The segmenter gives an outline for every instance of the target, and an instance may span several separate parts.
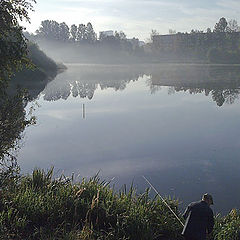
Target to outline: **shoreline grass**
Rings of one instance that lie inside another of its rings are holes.
[[[53,169],[47,171],[35,169],[32,174],[24,176],[17,174],[4,180],[0,177],[1,188],[0,209],[0,239],[43,239],[47,240],[76,239],[91,240],[100,239],[112,240],[116,239],[123,240],[161,240],[178,240],[182,239],[181,234],[182,227],[170,211],[157,195],[153,200],[149,195],[149,188],[141,194],[137,194],[134,188],[130,187],[129,191],[123,190],[116,192],[110,187],[108,182],[102,181],[96,176],[88,180],[84,179],[76,183],[71,179],[62,176],[57,179],[53,179]],[[239,236],[240,213],[236,210],[232,210],[228,215],[224,217],[216,216],[216,222],[214,231],[210,239],[223,240],[237,240]],[[178,208],[178,200],[165,199],[177,215],[181,218]]]

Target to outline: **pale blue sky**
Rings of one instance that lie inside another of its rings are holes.
[[[228,20],[235,19],[240,23],[240,0],[167,0],[81,0],[39,0],[35,6],[35,12],[30,14],[32,25],[26,25],[28,31],[33,32],[39,27],[42,20],[55,20],[59,22],[65,22],[69,25],[91,22],[96,32],[107,30],[123,30],[127,35],[127,37],[137,37],[145,41],[150,35],[151,29],[155,29],[161,34],[167,34],[169,29],[173,29],[177,31],[184,32],[193,29],[205,30],[208,27],[213,28],[216,22],[223,16]]]

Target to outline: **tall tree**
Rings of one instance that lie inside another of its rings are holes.
[[[221,18],[220,18],[219,22],[215,24],[214,31],[215,32],[226,32],[227,27],[228,23],[226,19],[223,17]]]
[[[228,22],[227,31],[230,32],[239,32],[240,30],[240,28],[237,22],[237,20],[233,19],[232,19]]]
[[[61,32],[60,28],[60,24],[57,22],[53,20],[45,20],[41,22],[41,25],[37,31],[37,35],[44,38],[51,40],[60,40],[60,32]]]
[[[227,38],[228,36],[228,43],[230,44],[228,44],[231,50],[234,51],[238,49],[239,48],[240,38],[239,34],[240,30],[240,28],[236,20],[234,19],[233,19],[228,22],[228,25],[226,30],[228,33]]]
[[[215,24],[214,30],[213,31],[215,34],[215,42],[217,43],[217,47],[222,48],[220,49],[224,49],[225,46],[227,41],[226,38],[227,27],[228,23],[226,19],[223,17],[221,18],[220,18],[219,22]]]
[[[126,40],[126,35],[122,30],[121,32],[120,30],[119,35],[120,40]]]
[[[71,36],[71,39],[74,41],[76,41],[77,35],[77,31],[78,29],[76,25],[74,24],[72,25],[71,26],[70,32]]]
[[[171,35],[176,34],[176,30],[170,29],[169,30],[169,34]]]
[[[150,35],[150,39],[152,43],[153,41],[154,36],[160,35],[158,34],[160,33],[156,30],[152,29]]]
[[[24,36],[22,32],[23,28],[19,25],[19,21],[25,20],[30,22],[29,11],[33,11],[33,3],[35,3],[35,0],[1,0],[0,3],[0,84],[7,81],[15,70],[19,68],[24,64],[28,64],[29,62],[27,59],[27,40]]]
[[[92,43],[94,43],[96,40],[96,34],[93,28],[91,23],[89,22],[86,27],[85,32],[87,42]]]
[[[62,22],[61,24],[60,22],[59,29],[59,37],[61,41],[68,41],[70,36],[70,33],[68,25],[64,22]]]
[[[81,42],[85,40],[86,40],[86,26],[83,24],[79,24],[77,31],[77,38],[76,36],[77,40],[77,41]]]

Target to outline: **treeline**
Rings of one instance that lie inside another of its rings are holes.
[[[105,46],[112,48],[116,50],[123,50],[129,52],[133,52],[139,49],[139,40],[136,38],[131,39],[127,39],[126,35],[123,31],[115,32],[112,31],[112,34],[108,34],[105,32],[100,32],[99,37],[97,35],[91,23],[89,21],[86,25],[82,23],[78,25],[73,24],[69,27],[65,22],[59,23],[53,20],[43,20],[41,24],[35,35],[26,32],[25,35],[28,39],[33,40],[44,40],[57,41],[63,43],[72,43],[78,45],[88,44],[96,46]]]
[[[153,31],[151,37],[152,41],[151,45],[152,51],[156,52],[163,56],[170,55],[174,55],[186,57],[195,57],[197,56],[204,60],[208,59],[210,62],[225,63],[240,63],[240,28],[236,20],[231,20],[228,22],[223,16],[214,26],[213,31],[209,28],[205,31],[193,30],[189,33],[182,33],[180,32],[172,34],[166,35],[158,35],[156,31]]]
[[[79,24],[78,26],[74,24],[69,27],[65,22],[59,23],[53,20],[45,20],[41,22],[41,25],[37,31],[35,36],[38,38],[45,38],[49,40],[65,41],[80,42],[94,43],[97,39],[97,35],[94,30],[91,23],[87,23],[87,25],[83,24]]]

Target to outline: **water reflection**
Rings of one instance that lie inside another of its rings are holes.
[[[15,75],[18,77],[13,77],[8,84],[0,84],[0,165],[3,167],[9,167],[9,165],[13,165],[17,166],[17,160],[16,155],[18,150],[22,147],[21,142],[23,138],[23,134],[27,126],[35,124],[36,120],[33,114],[35,106],[38,105],[33,101],[38,98],[39,94],[43,91],[50,79],[45,77],[45,75],[41,74],[38,76],[26,71],[25,73],[24,71]],[[30,101],[32,105],[28,107],[28,110],[25,109]],[[57,75],[55,73],[51,75],[53,78]]]
[[[44,168],[55,166],[57,170],[65,170],[66,174],[79,173],[84,177],[93,175],[100,170],[104,179],[115,178],[119,187],[125,183],[130,185],[133,178],[138,185],[140,190],[147,187],[141,176],[145,174],[163,195],[175,195],[186,203],[199,198],[204,192],[209,191],[215,196],[217,211],[227,212],[230,208],[239,206],[240,193],[235,193],[240,181],[239,170],[240,145],[239,122],[240,114],[236,100],[239,95],[239,66],[167,65],[107,66],[96,66],[68,65],[68,70],[59,75],[45,87],[39,98],[41,106],[36,112],[39,126],[26,131],[27,139],[19,158],[23,170],[27,172],[37,166]],[[223,108],[212,107],[216,104],[228,103],[236,103],[230,108]],[[83,112],[82,105],[86,104],[87,121],[82,116]],[[104,89],[111,91],[100,91]]]
[[[139,77],[143,75],[143,71],[139,67],[125,66],[119,66],[89,65],[68,65],[69,71],[64,72],[56,79],[48,84],[46,88],[43,92],[44,100],[51,101],[55,101],[61,99],[65,100],[71,95],[74,97],[86,98],[91,99],[93,98],[95,90],[99,87],[103,90],[108,88],[112,88],[117,91],[120,90],[124,90],[129,82],[133,81],[137,81]]]
[[[219,66],[209,65],[175,65],[171,64],[165,65],[133,65],[129,66],[125,65],[112,66],[96,65],[74,65],[68,65],[69,70],[63,73],[54,80],[50,82],[42,93],[44,100],[51,101],[62,99],[66,100],[69,96],[92,99],[98,87],[102,90],[109,88],[116,90],[124,90],[131,81],[136,81],[144,75],[148,76],[147,86],[149,87],[151,95],[161,90],[162,85],[169,87],[169,94],[173,94],[177,92],[187,92],[190,94],[197,94],[202,93],[207,96],[211,96],[212,100],[219,106],[221,106],[225,103],[232,104],[239,98],[240,90],[240,67],[223,65]]]
[[[225,65],[219,66],[205,66],[197,65],[189,66],[176,66],[172,68],[167,67],[164,69],[158,69],[158,71],[153,71],[153,72],[149,81],[149,85],[152,93],[153,93],[161,89],[161,86],[169,86],[169,94],[174,94],[174,93],[183,91],[192,94],[196,94],[203,93],[207,96],[211,96],[213,101],[219,106],[221,106],[225,103],[229,104],[233,104],[235,100],[239,98],[240,90],[240,66],[229,66]]]
[[[18,90],[14,95],[8,92],[1,88],[0,99],[0,158],[1,172],[5,167],[9,168],[17,165],[15,154],[16,150],[18,150],[21,146],[20,144],[22,139],[25,128],[35,122],[35,118],[33,117],[31,112],[27,113],[25,110],[26,105],[29,99],[26,92]]]

